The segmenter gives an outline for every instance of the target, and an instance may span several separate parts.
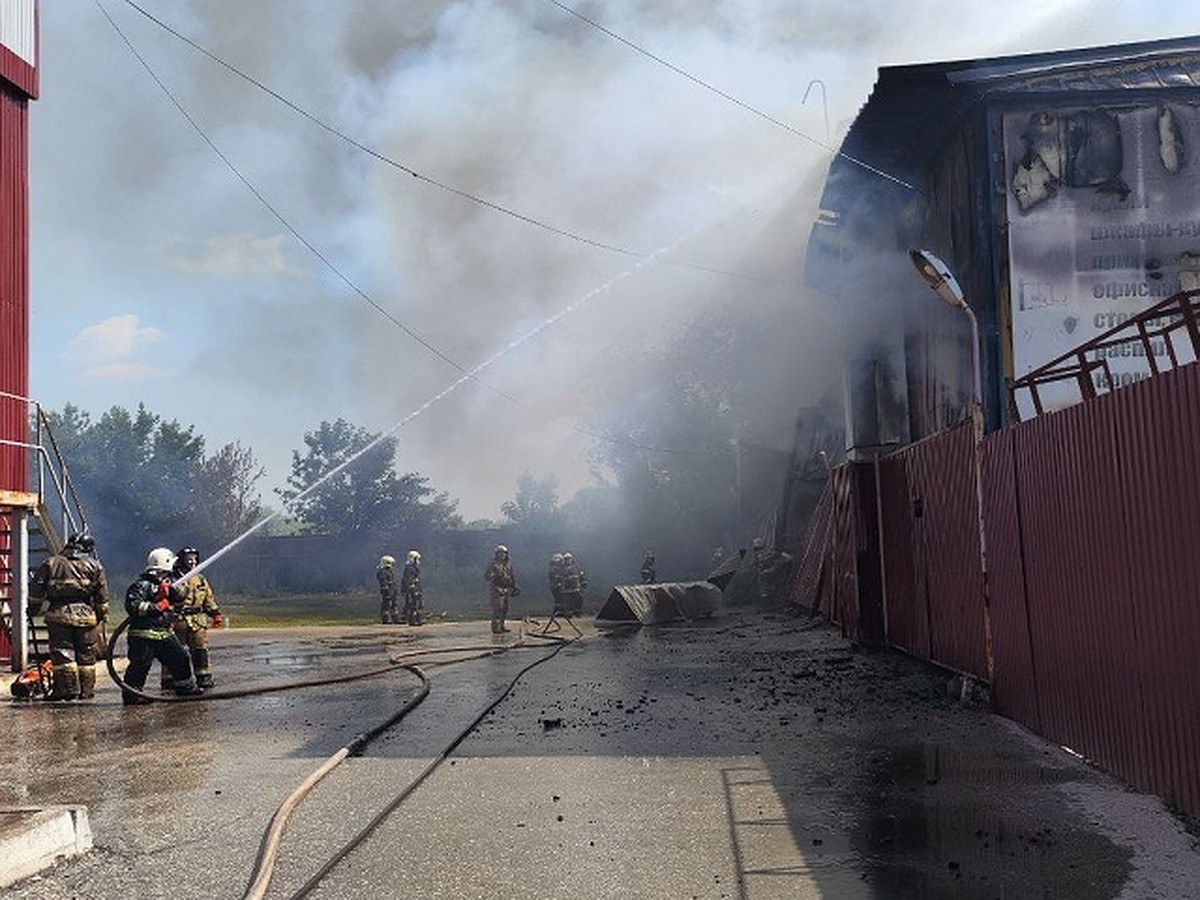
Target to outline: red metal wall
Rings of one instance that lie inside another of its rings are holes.
[[[985,437],[982,468],[988,562],[989,597],[994,638],[995,669],[992,689],[997,708],[1006,715],[1041,733],[1041,721],[1038,706],[1037,672],[1034,666],[1028,608],[1022,527],[1024,506],[1037,503],[1038,498],[1024,495],[1020,488],[1015,451],[1015,434],[1010,428]]]
[[[1107,770],[1193,814],[1200,814],[1200,558],[1195,544],[1200,527],[1200,364],[1192,364],[1082,404],[1005,429],[985,439],[981,462],[995,668],[992,686],[998,711],[1094,761]],[[978,530],[975,515],[972,432],[968,424],[909,447],[880,462],[888,643],[952,668],[984,676],[985,664]],[[835,537],[850,544],[851,535],[843,529]],[[834,555],[847,555],[848,547],[834,547]]]
[[[1200,559],[1195,539],[1200,518],[1200,482],[1197,478],[1196,449],[1200,444],[1200,365],[1190,365],[1085,403],[1011,428],[1014,477],[1009,484],[1021,504],[1017,536],[1024,555],[1002,583],[994,585],[995,604],[1012,613],[1024,605],[1027,635],[1021,638],[1019,614],[997,619],[997,698],[1001,712],[1025,722],[1142,788],[1158,794],[1194,814],[1200,813],[1200,658],[1196,648],[1200,627]],[[1000,666],[1000,646],[1019,645],[1024,638],[1029,650],[1027,666],[1015,650],[1007,666]],[[1037,713],[1031,716],[1027,690],[1035,690]],[[988,464],[998,474],[1001,453],[996,451]],[[988,511],[1002,506],[993,495]],[[1023,569],[1023,585],[1012,573]]]
[[[0,391],[28,397],[28,253],[27,100],[0,79]],[[0,444],[0,489],[25,490],[27,480],[24,451]],[[0,438],[25,441],[27,432],[25,404],[0,400]]]
[[[986,678],[983,585],[975,488],[974,430],[969,420],[958,426],[910,446],[882,461],[884,568],[887,599],[888,642],[956,670]]]

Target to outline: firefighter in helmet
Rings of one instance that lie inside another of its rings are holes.
[[[395,558],[389,555],[384,555],[380,559],[376,572],[381,598],[381,607],[380,616],[382,624],[399,624],[401,620],[398,605],[398,590],[394,568]]]
[[[548,568],[548,582],[553,601],[553,613],[558,614],[564,612],[562,589],[564,573],[564,554],[557,552],[550,557]]]
[[[572,553],[568,552],[563,554],[563,565],[561,587],[561,600],[563,613],[569,617],[578,615],[582,612],[583,600],[583,591],[587,586],[586,576],[577,563]]]
[[[202,573],[192,573],[200,561],[199,551],[193,547],[183,547],[178,551],[172,575],[184,597],[182,605],[177,611],[173,626],[176,635],[189,653],[197,686],[203,689],[213,688],[215,684],[210,664],[208,628],[223,628],[223,616],[210,583]],[[173,687],[169,671],[164,667],[162,674],[162,687],[167,690]]]
[[[493,558],[485,570],[483,577],[489,585],[489,597],[491,609],[491,629],[494,635],[510,631],[505,625],[510,599],[519,595],[520,591],[514,566],[510,560],[508,548],[503,544],[496,546]]]
[[[417,550],[411,549],[408,553],[401,577],[400,591],[403,597],[403,613],[405,622],[411,626],[418,626],[422,624],[423,603],[423,594],[420,579],[420,566],[421,556]]]
[[[203,693],[195,684],[188,652],[175,634],[173,627],[174,610],[183,607],[185,595],[172,581],[172,572],[176,562],[176,555],[169,548],[159,547],[149,552],[144,570],[126,591],[124,605],[129,616],[128,649],[129,664],[124,675],[125,685],[138,691],[143,689],[152,663],[156,660],[169,671],[173,690],[177,696],[191,696]],[[127,690],[123,695],[125,705],[135,705],[152,701]]]
[[[49,699],[60,700],[87,699],[94,697],[99,626],[107,617],[109,599],[106,578],[102,565],[94,555],[94,540],[85,533],[71,536],[61,552],[48,557],[32,574],[29,592],[36,602],[30,612],[38,612],[44,600],[49,605],[43,617],[47,628],[52,666]]]

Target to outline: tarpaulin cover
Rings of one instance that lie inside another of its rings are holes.
[[[722,594],[719,588],[707,581],[615,586],[596,618],[598,625],[636,622],[647,625],[671,621],[688,620],[710,617],[719,605]]]

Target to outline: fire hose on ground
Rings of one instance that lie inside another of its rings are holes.
[[[315,786],[347,758],[361,753],[369,742],[397,724],[426,698],[430,691],[428,675],[416,665],[403,660],[452,653],[474,653],[473,659],[528,647],[556,645],[554,650],[519,670],[504,691],[490,703],[395,797],[291,896],[295,900],[306,896],[418,788],[467,737],[509,694],[525,674],[550,659],[580,638],[563,638],[542,632],[527,636],[546,643],[526,643],[526,635],[523,631],[515,642],[498,647],[490,645],[466,645],[410,651],[390,658],[387,666],[355,674],[235,690],[180,696],[157,696],[129,686],[117,673],[114,662],[116,642],[131,624],[128,617],[113,632],[109,639],[106,665],[110,676],[121,690],[153,702],[191,702],[251,696],[306,687],[321,686],[371,678],[404,669],[419,678],[420,688],[398,711],[376,726],[360,734],[333,755],[288,795],[276,810],[261,843],[253,872],[243,900],[262,900],[269,886],[284,829],[293,811]],[[435,661],[432,665],[447,665],[464,660]]]

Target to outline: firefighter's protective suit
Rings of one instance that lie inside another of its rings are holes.
[[[203,573],[187,574],[199,564],[199,552],[191,547],[180,549],[172,574],[184,598],[174,618],[173,627],[175,634],[188,651],[197,686],[204,689],[215,687],[211,666],[208,629],[212,627],[220,628],[223,624],[223,616],[210,583]],[[162,673],[162,687],[169,690],[174,687],[169,670],[164,667]]]
[[[516,572],[509,558],[508,548],[500,544],[495,550],[493,559],[486,568],[483,577],[489,585],[489,598],[491,609],[491,633],[502,633],[510,631],[505,625],[510,599],[520,594]]]
[[[170,581],[176,555],[166,548],[158,548],[149,554],[146,570],[126,590],[124,605],[130,619],[128,634],[128,650],[129,664],[124,676],[127,685],[138,690],[142,690],[153,661],[157,659],[169,672],[172,688],[177,696],[190,696],[201,692],[194,680],[189,655],[173,630],[174,610],[182,607],[186,595]],[[132,705],[149,701],[126,691],[123,698],[126,705]]]
[[[409,626],[418,626],[422,624],[423,602],[423,592],[420,580],[420,554],[413,549],[408,555],[401,577],[400,591],[403,597],[403,617]]]
[[[29,592],[36,602],[34,612],[40,610],[43,599],[48,605],[43,617],[48,631],[52,671],[50,700],[88,699],[94,697],[99,626],[106,618],[108,610],[108,589],[102,564],[86,552],[94,546],[89,538],[67,543],[61,553],[49,557],[33,572]]]
[[[381,559],[376,571],[381,597],[381,605],[380,618],[382,624],[399,624],[401,620],[398,605],[398,591],[394,568],[394,557],[385,554]]]

